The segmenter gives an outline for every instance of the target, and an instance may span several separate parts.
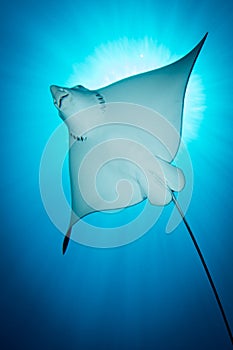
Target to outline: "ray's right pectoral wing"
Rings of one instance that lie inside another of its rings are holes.
[[[123,102],[137,104],[153,110],[157,112],[167,120],[174,128],[180,136],[182,129],[182,118],[185,93],[189,78],[197,58],[205,41],[207,34],[206,34],[196,47],[185,56],[179,60],[167,66],[121,80],[99,90],[104,97],[106,102]],[[164,160],[172,161],[177,153],[179,146],[179,139],[175,139],[172,145],[171,155]],[[162,135],[162,142],[166,145],[167,141],[166,132]]]

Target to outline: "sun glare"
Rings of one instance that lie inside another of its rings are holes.
[[[110,84],[124,78],[164,66],[173,62],[180,58],[171,54],[169,49],[150,38],[146,38],[139,40],[130,40],[126,38],[104,44],[97,47],[92,55],[88,56],[83,63],[78,63],[73,65],[73,72],[67,82],[67,86],[73,86],[79,84],[83,85],[89,89],[96,89]],[[183,128],[183,136],[184,142],[189,142],[197,137],[200,124],[203,117],[203,113],[205,109],[205,97],[204,90],[200,76],[196,74],[192,73],[187,87],[184,107]]]

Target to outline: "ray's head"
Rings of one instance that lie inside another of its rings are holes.
[[[50,89],[55,107],[58,109],[60,117],[65,120],[76,113],[93,105],[95,101],[93,92],[87,89],[80,85],[75,86],[71,88],[57,86],[51,84]]]

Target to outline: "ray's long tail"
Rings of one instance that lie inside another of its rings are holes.
[[[173,192],[172,199],[182,218],[185,225],[187,229],[189,234],[198,254],[204,269],[206,273],[207,277],[212,289],[223,318],[226,328],[230,338],[232,345],[233,343],[233,337],[227,318],[220,299],[214,283],[206,263],[202,253],[197,242],[193,233],[188,223],[180,206],[174,194]]]

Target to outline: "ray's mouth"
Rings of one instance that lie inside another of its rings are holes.
[[[65,94],[59,97],[58,100],[55,98],[54,99],[54,105],[58,107],[59,108],[61,108],[63,100],[70,95],[68,94],[69,93]]]

